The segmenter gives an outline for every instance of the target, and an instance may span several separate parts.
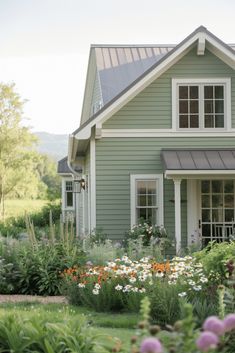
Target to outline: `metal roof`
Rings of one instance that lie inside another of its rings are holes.
[[[152,66],[158,62],[162,57],[174,48],[174,45],[151,45],[147,46],[141,45],[135,45],[131,46],[121,45],[113,46],[115,45],[93,45],[92,47],[95,51],[97,70],[99,77],[103,101],[104,106],[133,82],[142,75]]]
[[[177,45],[171,44],[128,45],[109,45],[93,44],[91,47],[95,52],[97,71],[99,75],[99,78],[103,101],[103,105],[105,105],[132,83],[146,72],[155,64],[174,48]],[[235,44],[229,44],[228,46],[235,51]]]
[[[228,170],[235,170],[235,147],[230,149],[162,149],[161,155],[165,170]]]
[[[68,159],[69,158],[65,157],[64,158],[59,161],[58,160],[57,169],[57,173],[60,174],[72,174],[72,173],[68,165]],[[75,169],[77,173],[82,173],[82,169],[81,167],[77,167],[79,168]]]

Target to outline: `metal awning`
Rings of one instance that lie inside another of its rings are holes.
[[[185,176],[200,175],[198,176],[209,175],[230,175],[235,174],[235,148],[228,148],[224,149],[162,149],[161,154],[166,177],[171,177],[179,175]]]

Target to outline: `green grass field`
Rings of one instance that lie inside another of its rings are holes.
[[[30,214],[36,211],[40,211],[42,207],[46,205],[49,202],[46,200],[31,200],[33,199],[26,200],[14,199],[16,200],[11,199],[5,201],[5,219],[9,218],[10,217],[16,217],[24,215],[26,213]]]

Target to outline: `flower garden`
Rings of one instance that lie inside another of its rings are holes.
[[[140,313],[134,326],[131,339],[123,343],[119,340],[113,340],[111,345],[105,343],[106,339],[97,339],[85,314],[76,318],[58,314],[48,317],[46,313],[38,317],[1,313],[0,328],[0,352],[81,352],[166,353],[191,353],[210,352],[235,353],[235,242],[210,244],[203,250],[171,258],[166,256],[166,248],[169,244],[163,229],[155,231],[146,225],[144,229],[131,230],[123,246],[115,245],[110,241],[94,234],[84,242],[80,242],[74,238],[73,232],[62,232],[58,238],[51,230],[49,237],[37,239],[33,233],[29,233],[29,239],[19,240],[2,237],[0,244],[1,267],[0,272],[0,289],[2,294],[65,295],[69,302],[68,307],[89,310],[89,318],[98,315],[117,317],[124,317],[128,319]],[[16,342],[11,339],[11,332],[15,332]]]

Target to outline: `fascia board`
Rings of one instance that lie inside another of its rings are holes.
[[[187,179],[189,178],[202,179],[206,177],[223,177],[227,176],[231,177],[235,177],[235,170],[166,170],[165,173],[165,178],[170,179]]]
[[[207,46],[209,50],[223,61],[232,68],[235,69],[235,51],[234,53],[230,50],[225,47],[219,42],[218,41],[207,34],[205,34],[206,44],[206,48]]]

